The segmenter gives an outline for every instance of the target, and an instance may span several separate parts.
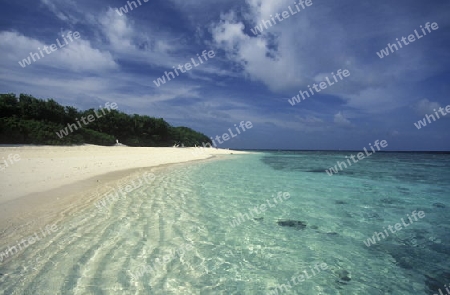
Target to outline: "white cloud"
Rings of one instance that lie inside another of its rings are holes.
[[[349,69],[351,76],[327,89],[324,93],[338,96],[344,99],[349,107],[369,113],[380,113],[393,110],[408,104],[412,90],[399,85],[398,82],[422,81],[444,66],[428,62],[430,56],[424,53],[435,49],[424,43],[414,45],[395,53],[388,61],[378,59],[372,45],[374,39],[378,40],[382,35],[389,42],[392,34],[414,29],[416,24],[407,18],[398,29],[399,20],[394,18],[379,26],[374,26],[375,19],[368,19],[355,25],[351,20],[354,16],[349,11],[343,10],[341,3],[322,3],[316,2],[311,6],[263,31],[260,35],[254,36],[249,29],[269,18],[293,5],[292,1],[248,0],[243,19],[233,12],[223,14],[220,21],[212,24],[210,30],[215,45],[226,53],[228,58],[241,66],[245,75],[251,80],[260,81],[274,92],[291,96],[307,85],[320,80],[339,69]],[[370,17],[384,13],[381,9]],[[251,27],[245,29],[244,24]]]
[[[274,91],[278,91],[296,86],[301,79],[298,75],[298,67],[291,67],[296,64],[295,60],[291,60],[284,54],[286,47],[290,45],[284,42],[284,38],[278,41],[273,39],[270,34],[265,32],[261,35],[257,37],[250,36],[244,33],[244,24],[237,20],[237,16],[233,13],[223,14],[221,22],[212,26],[210,30],[214,41],[219,48],[225,51],[229,58],[240,65],[250,79],[264,82],[268,87]],[[274,50],[271,45],[277,45],[280,49]]]
[[[44,46],[48,47],[52,44],[47,44],[33,38],[27,37],[16,32],[10,31],[4,31],[0,33],[0,38],[3,42],[0,43],[0,51],[9,53],[5,59],[0,58],[3,64],[7,64],[11,67],[10,70],[18,69],[22,71],[37,68],[46,67],[57,68],[65,70],[71,70],[79,72],[100,72],[113,69],[117,67],[117,65],[109,52],[103,52],[97,49],[91,47],[90,42],[83,39],[83,36],[72,42],[67,38],[68,44],[65,44],[63,37],[56,34],[54,44],[56,44],[58,39],[63,47],[61,48],[57,45],[57,50],[53,52],[48,49],[49,54],[44,51]],[[39,49],[43,50],[43,56],[33,62],[25,68],[21,68],[18,62],[29,57],[31,52],[38,53]]]
[[[400,132],[396,130],[393,130],[389,132],[389,136],[396,137],[400,135]]]
[[[380,113],[387,112],[394,109],[398,108],[404,105],[405,103],[400,90],[396,87],[367,87],[362,89],[354,94],[351,94],[345,97],[348,106],[357,109],[362,109],[369,113]]]
[[[303,118],[300,121],[304,123],[310,123],[312,124],[321,123],[325,122],[320,118],[319,118],[312,116],[307,116]]]
[[[74,42],[73,44],[67,45],[67,49],[61,52],[59,58],[61,62],[65,61],[69,67],[76,71],[101,71],[110,70],[118,68],[118,66],[114,60],[110,52],[103,52],[97,49],[92,48],[90,42],[86,40],[81,39]]]
[[[425,98],[426,99],[423,99],[414,104],[413,107],[417,114],[423,116],[427,114],[431,114],[435,112],[434,110],[436,110],[437,111],[440,107],[439,103],[435,102],[432,102]]]
[[[101,30],[108,39],[111,45],[115,50],[123,52],[129,50],[135,50],[132,40],[135,34],[135,30],[132,25],[128,20],[127,15],[119,16],[112,8],[108,8],[108,10],[102,15],[100,15],[99,21]]]
[[[64,22],[74,24],[78,23],[80,21],[76,17],[66,11],[62,11],[62,9],[60,9],[61,4],[65,4],[63,5],[71,7],[76,6],[76,5],[77,4],[70,0],[64,0],[63,2],[59,1],[49,0],[41,0],[41,3],[45,6],[59,19]],[[55,4],[55,2],[58,2],[58,5]]]
[[[341,111],[334,115],[334,121],[337,125],[345,127],[347,127],[351,126],[351,122],[343,115]]]

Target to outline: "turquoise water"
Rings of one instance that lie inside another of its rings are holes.
[[[324,171],[351,153],[325,152],[276,152],[232,156],[220,160],[173,166],[156,173],[153,181],[99,207],[93,205],[69,217],[58,225],[59,230],[28,247],[0,265],[0,294],[266,294],[434,294],[450,283],[450,269],[448,261],[450,253],[449,223],[450,155],[434,154],[377,153],[330,177]],[[366,246],[367,239],[402,221],[407,224],[400,229],[375,241],[376,245]],[[423,212],[422,218],[412,216],[412,211]]]

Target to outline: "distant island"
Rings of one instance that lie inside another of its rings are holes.
[[[91,144],[109,146],[116,144],[116,139],[123,145],[138,147],[164,147],[182,144],[187,147],[211,142],[208,136],[186,127],[173,127],[163,119],[135,114],[131,115],[116,110],[118,107],[116,103],[107,103],[99,109],[89,109],[82,112],[71,106],[63,106],[52,99],[45,100],[36,98],[30,95],[21,94],[17,98],[15,94],[0,94],[0,144],[25,144],[48,145],[68,145]]]

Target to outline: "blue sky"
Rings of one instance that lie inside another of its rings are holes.
[[[218,147],[274,149],[343,149],[360,150],[377,140],[388,140],[387,150],[450,150],[450,114],[418,130],[413,124],[437,108],[450,105],[450,2],[445,0],[421,1],[413,0],[381,1],[315,1],[308,7],[256,35],[251,30],[263,20],[294,7],[293,1],[241,0],[151,0],[121,16],[115,9],[127,5],[127,1],[22,0],[4,2],[0,11],[0,93],[26,93],[41,98],[52,98],[61,103],[83,109],[100,106],[108,101],[117,103],[120,111],[161,117],[174,126],[187,126],[211,136],[221,135],[241,121],[251,121],[254,127]],[[339,69],[348,69],[350,76],[293,106],[287,101],[310,85],[322,81]],[[175,66],[186,63],[206,49],[215,51],[215,57],[158,87],[152,82]],[[397,39],[412,34],[427,22],[436,22],[439,28],[380,60],[376,53]],[[42,48],[63,40],[68,31],[79,32],[81,37],[23,68],[17,63]]]

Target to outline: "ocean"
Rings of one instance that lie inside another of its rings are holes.
[[[154,177],[143,180],[142,173],[122,180],[97,202],[69,215],[56,225],[49,225],[35,242],[16,250],[0,249],[4,254],[0,263],[0,294],[52,294],[241,294],[364,294],[447,294],[446,287],[450,290],[450,239],[448,235],[450,228],[450,153],[376,153],[330,176],[325,170],[346,159],[352,152],[332,152],[266,151],[245,155],[232,155],[212,160],[170,166],[154,171]]]

